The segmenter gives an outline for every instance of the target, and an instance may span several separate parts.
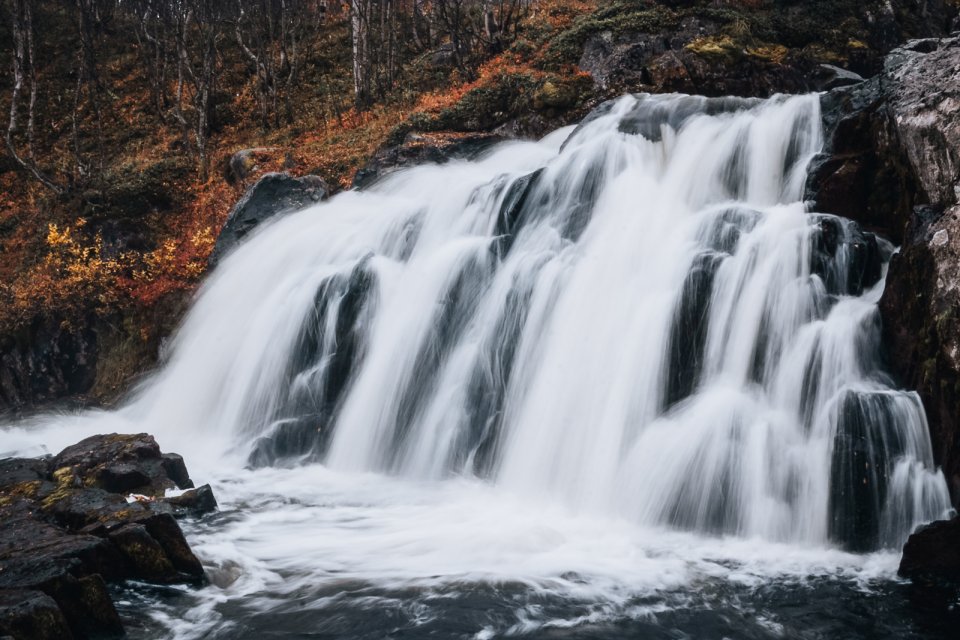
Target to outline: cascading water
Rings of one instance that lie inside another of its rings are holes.
[[[171,348],[169,361],[124,410],[79,418],[89,431],[145,429],[190,458],[218,461],[210,472],[265,478],[318,461],[338,479],[374,471],[394,478],[395,486],[466,486],[523,505],[555,505],[574,518],[785,544],[793,548],[896,549],[917,524],[940,517],[950,509],[945,482],[934,466],[923,409],[916,394],[896,390],[882,369],[877,306],[892,246],[841,217],[807,213],[802,198],[807,164],[822,146],[818,97],[777,97],[767,101],[669,96],[628,96],[606,105],[577,128],[561,130],[538,143],[501,144],[479,160],[409,170],[271,224],[233,254],[212,274]],[[488,558],[465,564],[447,559],[422,574],[506,578],[511,572]],[[302,512],[325,522],[318,502]],[[444,519],[470,516],[437,507]],[[411,573],[392,565],[392,577]],[[293,571],[293,559],[277,564]]]

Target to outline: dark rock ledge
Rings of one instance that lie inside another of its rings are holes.
[[[202,514],[216,509],[216,502],[208,485],[195,489],[180,455],[162,453],[152,435],[110,435],[92,436],[52,457],[0,460],[0,637],[28,640],[123,636],[123,626],[108,592],[107,583],[131,579],[160,584],[203,584],[205,571],[187,543],[175,517]],[[165,490],[175,488],[190,490],[175,498],[163,498]],[[144,496],[137,501],[127,502],[129,494]]]
[[[949,520],[937,521],[919,528],[908,540],[904,547],[898,573],[903,577],[909,578],[915,582],[939,584],[947,583],[960,586],[960,516]]]

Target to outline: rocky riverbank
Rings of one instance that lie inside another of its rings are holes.
[[[205,580],[203,567],[190,548],[175,518],[185,516],[199,516],[218,508],[210,486],[195,488],[180,455],[162,452],[151,435],[93,435],[52,457],[0,459],[0,635],[20,639],[58,639],[121,636],[124,630],[106,585],[130,579],[157,584],[202,584]],[[175,497],[164,497],[170,489],[184,490]]]
[[[926,410],[936,462],[944,471],[955,507],[960,499],[960,349],[960,117],[960,33],[947,38],[930,38],[911,41],[887,55],[882,72],[869,80],[830,91],[822,99],[827,151],[815,160],[807,190],[816,210],[846,216],[902,245],[892,260],[880,306],[889,369],[902,387],[918,390]],[[899,574],[920,582],[960,582],[960,558],[957,554],[960,520],[936,522],[916,532],[906,544]]]

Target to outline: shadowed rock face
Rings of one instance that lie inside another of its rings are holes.
[[[242,241],[244,237],[265,221],[278,215],[298,210],[327,198],[329,194],[329,188],[323,180],[317,176],[306,176],[295,178],[283,173],[269,173],[261,177],[244,195],[232,209],[226,222],[218,237],[209,261],[212,268]]]
[[[52,401],[88,391],[94,382],[98,358],[97,336],[90,326],[71,331],[55,321],[38,320],[28,330],[18,334],[0,335],[0,410],[18,410],[26,406]]]
[[[960,497],[960,424],[957,413],[960,400],[960,207],[955,205],[945,209],[933,206],[921,206],[913,210],[902,250],[892,261],[886,289],[880,306],[892,365],[908,386],[915,387],[920,393],[927,411],[935,455],[944,469],[955,505]]]
[[[880,307],[891,367],[902,385],[919,391],[928,416],[936,460],[944,469],[955,505],[960,497],[960,420],[956,417],[960,399],[960,176],[960,66],[960,36],[947,38],[915,40],[889,53],[882,73],[863,83],[834,90],[822,96],[822,107],[826,137],[826,153],[814,161],[806,192],[816,210],[847,216],[902,245],[899,253],[893,257]]]
[[[938,521],[921,528],[911,536],[905,545],[898,573],[902,576],[923,582],[945,582],[960,586],[960,517],[947,521]]]
[[[187,543],[173,515],[197,515],[217,508],[208,485],[171,499],[162,498],[167,489],[193,487],[180,455],[162,453],[151,435],[108,435],[90,437],[52,457],[33,459],[7,459],[0,461],[0,636],[11,635],[16,638],[58,638],[123,635],[123,627],[108,593],[107,582],[132,579],[163,584],[203,582],[204,570]],[[142,501],[128,502],[126,495],[132,492],[145,495]]]

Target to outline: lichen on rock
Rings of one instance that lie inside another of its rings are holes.
[[[0,633],[19,638],[58,638],[121,635],[124,629],[108,592],[107,583],[131,579],[162,584],[179,583],[196,584],[204,582],[204,569],[189,546],[173,515],[200,515],[216,508],[216,502],[208,486],[169,501],[164,497],[167,489],[193,487],[179,456],[162,453],[153,436],[109,434],[90,437],[50,458],[0,460]],[[126,495],[132,490],[147,495],[148,500],[128,502]]]

